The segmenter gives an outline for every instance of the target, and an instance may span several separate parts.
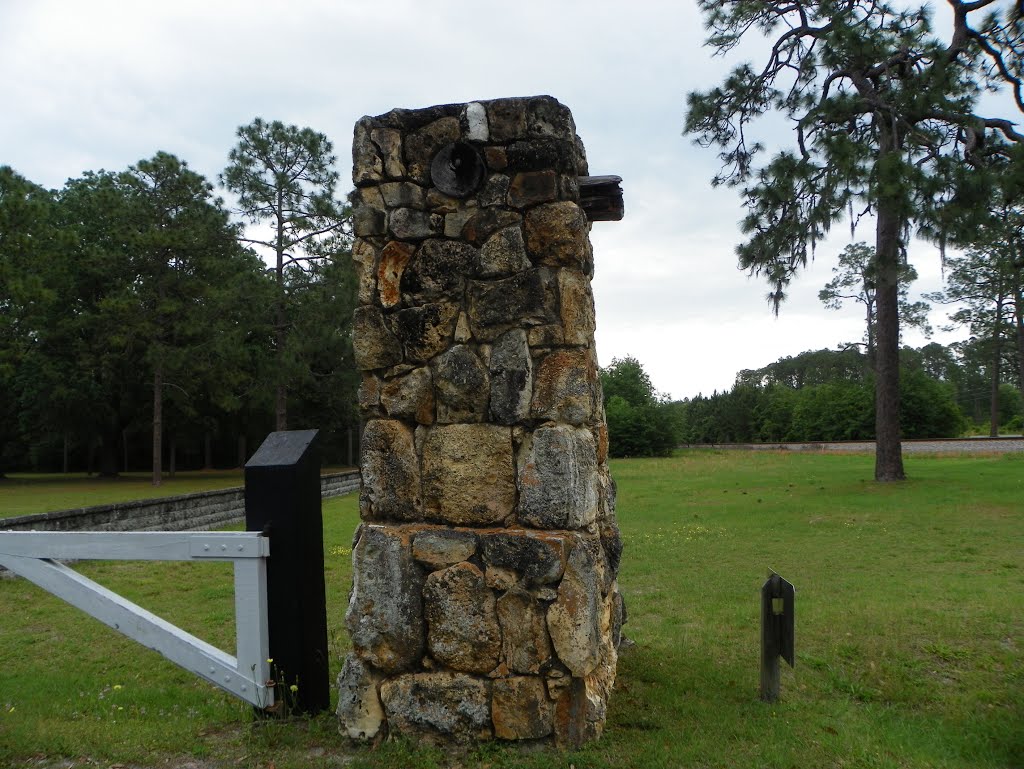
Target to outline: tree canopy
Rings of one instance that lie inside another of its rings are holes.
[[[656,392],[649,376],[635,357],[614,358],[610,365],[600,371],[606,418],[609,435],[609,453],[615,457],[658,456],[668,455],[676,443],[674,424],[674,413],[670,404]]]
[[[289,308],[293,301],[290,295],[305,288],[313,264],[329,256],[348,252],[347,211],[334,195],[338,179],[332,145],[325,135],[314,130],[258,118],[237,130],[238,143],[229,153],[229,162],[221,177],[224,186],[238,197],[238,213],[249,223],[270,227],[267,235],[247,233],[242,241],[267,250],[274,259],[271,269],[276,288],[273,316],[275,360],[274,372],[276,428],[286,430],[288,391],[299,375],[294,365],[295,355],[292,317]]]

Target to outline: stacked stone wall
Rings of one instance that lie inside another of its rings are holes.
[[[550,739],[574,746],[600,735],[614,678],[619,630],[624,615],[616,581],[621,544],[614,513],[614,487],[607,470],[607,437],[594,343],[593,260],[587,217],[579,204],[579,176],[587,175],[586,158],[569,110],[549,96],[400,110],[358,121],[353,144],[355,258],[360,302],[354,318],[356,364],[363,371],[359,399],[364,418],[359,526],[353,550],[353,583],[346,619],[353,647],[339,678],[339,715],[344,733],[369,740],[393,733],[437,741]]]

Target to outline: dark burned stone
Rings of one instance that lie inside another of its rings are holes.
[[[486,282],[471,281],[469,289],[469,317],[475,327],[490,327],[519,322],[538,324],[544,321],[546,312],[545,289],[541,271],[537,269],[531,269],[505,279]]]
[[[535,172],[548,170],[560,173],[575,174],[578,166],[578,158],[575,143],[571,141],[551,138],[539,138],[526,141],[517,141],[507,147],[507,167],[509,172]]]
[[[479,250],[466,243],[445,239],[431,238],[422,243],[402,276],[401,292],[419,300],[433,300],[442,299],[461,300],[466,280],[477,273],[479,262]]]
[[[486,414],[489,392],[488,370],[473,349],[464,345],[455,345],[432,361],[433,380],[436,397],[437,419],[438,423],[473,422],[483,422]]]
[[[513,424],[528,417],[532,390],[532,363],[525,330],[521,329],[514,329],[505,333],[494,342],[489,363],[490,377],[490,413],[492,420],[500,424]]]
[[[451,338],[459,312],[458,307],[451,304],[435,303],[401,310],[392,316],[392,324],[395,335],[402,344],[408,360],[418,362],[424,362],[446,349]]]
[[[482,537],[481,548],[484,561],[490,565],[512,570],[520,574],[527,584],[536,585],[553,583],[560,579],[564,570],[569,548],[569,544],[565,536],[547,533],[520,530],[486,535]]]
[[[540,203],[553,201],[557,198],[558,178],[554,171],[544,170],[545,171],[522,172],[515,175],[511,182],[508,193],[508,201],[511,206],[518,208],[523,208]]]
[[[522,222],[522,216],[517,212],[497,207],[488,207],[480,210],[466,221],[461,230],[462,237],[474,245],[479,247],[485,243],[494,233],[503,228]]]
[[[398,108],[372,119],[374,123],[390,128],[397,129],[404,133],[416,131],[438,120],[448,117],[458,117],[466,106],[462,104],[447,104],[415,109]]]

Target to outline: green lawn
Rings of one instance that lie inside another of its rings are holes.
[[[636,646],[623,654],[604,739],[580,752],[557,755],[489,745],[454,755],[400,744],[355,748],[338,736],[332,718],[254,727],[247,708],[20,580],[0,580],[0,766],[58,766],[63,757],[130,766],[178,765],[190,760],[211,767],[572,767],[911,767],[1024,767],[1024,456],[906,458],[909,482],[883,486],[872,483],[873,457],[857,456],[699,451],[667,459],[614,461],[620,523],[626,545],[620,581],[630,612],[625,632]],[[232,630],[229,567],[123,563],[81,565],[82,570],[214,642],[227,647]],[[770,566],[797,585],[797,669],[783,668],[782,700],[771,706],[758,701],[758,594]],[[329,616],[336,673],[347,644],[342,619],[350,580],[349,545],[357,520],[355,496],[328,501],[324,506]]]
[[[241,486],[244,482],[242,469],[217,471],[178,472],[173,478],[165,477],[159,487],[153,487],[150,473],[128,473],[115,478],[102,478],[80,474],[11,474],[0,481],[0,518],[113,503],[178,495],[201,491],[207,491]]]

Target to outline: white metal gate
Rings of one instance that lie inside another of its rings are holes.
[[[0,532],[0,564],[186,669],[261,709],[273,705],[273,688],[266,685],[270,677],[266,569],[270,541],[256,532]],[[64,565],[57,560],[98,560],[233,561],[236,629],[236,653],[234,657],[175,626]]]

